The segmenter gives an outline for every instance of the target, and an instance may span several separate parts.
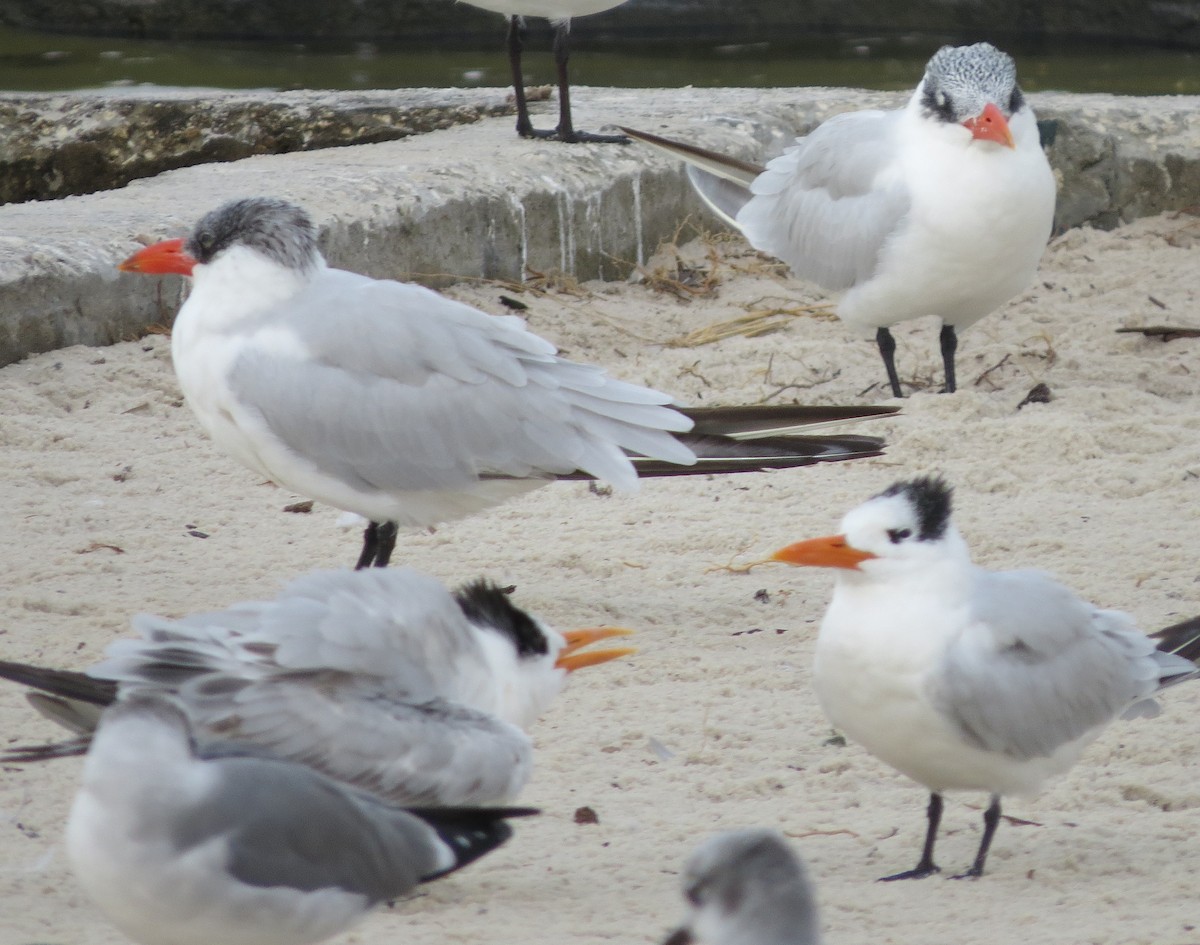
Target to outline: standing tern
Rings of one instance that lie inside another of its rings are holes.
[[[274,600],[239,603],[227,609],[173,620],[143,614],[132,621],[141,638],[120,640],[107,647],[106,659],[84,674],[0,661],[0,675],[36,689],[27,696],[39,711],[84,737],[64,744],[13,749],[5,760],[33,760],[82,753],[102,708],[128,693],[149,691],[174,695],[186,709],[202,742],[223,741],[251,745],[402,805],[453,806],[507,803],[523,788],[532,771],[532,744],[525,731],[561,690],[570,672],[632,653],[628,647],[581,651],[588,644],[631,632],[615,626],[559,633],[514,605],[504,591],[482,580],[451,593],[438,580],[408,568],[314,572],[291,581]]]
[[[928,829],[918,866],[884,880],[920,878],[938,871],[932,855],[946,790],[987,791],[991,796],[977,857],[962,877],[980,877],[1000,816],[1000,796],[1036,792],[1045,780],[1072,767],[1090,742],[1114,719],[1157,715],[1156,691],[1200,675],[1195,662],[1159,648],[1122,612],[1096,608],[1040,570],[989,571],[972,563],[966,543],[951,521],[951,490],[941,478],[924,477],[897,483],[845,515],[838,535],[799,542],[775,552],[773,560],[838,569],[833,597],[818,633],[813,678],[818,698],[832,724],[883,761],[929,789]],[[1167,630],[1160,646],[1193,653],[1196,628],[1179,625]]]
[[[322,941],[350,927],[376,906],[472,862],[504,842],[512,833],[504,818],[537,813],[527,809],[407,811],[340,784],[300,764],[244,752],[208,754],[195,748],[184,712],[164,697],[142,693],[124,699],[105,712],[90,749],[67,826],[66,847],[73,870],[84,891],[117,927],[143,945],[302,945]]]
[[[517,134],[527,138],[553,138],[566,143],[584,142],[629,144],[629,139],[623,135],[607,135],[578,131],[574,128],[570,104],[568,67],[571,18],[602,12],[621,5],[626,0],[466,0],[470,5],[505,15],[508,20],[507,46],[517,111]],[[529,116],[521,61],[526,31],[524,19],[528,16],[550,19],[554,32],[553,50],[556,69],[559,99],[559,122],[554,130],[535,129]]]
[[[764,167],[625,127],[626,133],[689,162],[688,175],[701,197],[755,247],[786,262],[797,276],[831,290],[846,290],[836,313],[855,329],[874,330],[894,397],[903,396],[894,358],[896,344],[888,326],[932,314],[942,319],[940,342],[948,392],[956,390],[955,356],[958,329],[965,329],[1025,289],[1032,280],[1052,229],[1056,183],[1043,150],[1034,114],[1017,83],[1014,60],[985,42],[967,47],[943,47],[929,60],[924,77],[903,110],[864,110],[836,115]]]
[[[689,857],[683,875],[683,892],[691,907],[684,923],[665,940],[664,945],[819,945],[821,941],[817,905],[805,867],[778,830],[744,829],[719,833],[705,840]]]
[[[399,527],[427,527],[477,512],[557,478],[601,478],[621,489],[635,488],[639,476],[760,470],[879,455],[883,441],[869,436],[793,436],[794,430],[835,419],[882,416],[892,408],[768,406],[676,411],[666,394],[613,379],[598,367],[566,361],[514,316],[495,317],[424,288],[327,267],[317,247],[314,225],[303,209],[278,199],[254,198],[230,202],[202,218],[189,238],[168,240],[142,249],[119,266],[127,272],[189,274],[195,285],[173,323],[172,356],[181,388],[197,419],[218,445],[251,469],[300,494],[369,519],[358,567],[387,565]]]

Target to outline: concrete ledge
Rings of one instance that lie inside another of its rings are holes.
[[[489,119],[384,143],[280,155],[184,168],[99,194],[0,207],[0,364],[73,343],[103,344],[139,334],[151,323],[169,324],[182,294],[181,280],[118,275],[113,267],[145,236],[183,235],[205,211],[232,197],[270,192],[308,206],[321,227],[323,248],[334,265],[388,277],[442,284],[465,277],[521,279],[526,269],[567,271],[581,278],[622,278],[699,207],[678,164],[639,146],[572,146],[519,140],[508,117]],[[1129,98],[1049,94],[1031,96],[1041,118],[1055,122],[1051,158],[1061,179],[1059,225],[1112,225],[1125,219],[1200,203],[1200,143],[1188,124],[1199,103],[1194,98]],[[822,89],[778,90],[578,90],[577,124],[590,130],[614,121],[680,136],[753,159],[768,156],[830,114],[850,108],[896,106],[905,95]]]
[[[411,92],[381,91],[355,92],[302,91],[282,93],[136,89],[69,93],[11,93],[0,95],[0,203],[78,195],[122,186],[133,180],[185,166],[235,160],[258,154],[284,153],[388,141],[514,112],[505,90],[430,89]]]

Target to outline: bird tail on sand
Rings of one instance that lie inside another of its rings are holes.
[[[482,808],[448,807],[444,808],[405,808],[407,812],[425,821],[447,845],[456,857],[454,865],[437,873],[422,877],[422,881],[429,881],[466,866],[502,844],[513,834],[508,819],[540,815],[540,809],[524,807]]]
[[[752,196],[750,188],[754,180],[766,170],[763,166],[691,144],[628,128],[621,127],[625,134],[685,162],[689,179],[698,194],[713,211],[730,225],[736,227],[736,214]]]
[[[19,763],[75,756],[85,753],[103,708],[115,701],[117,694],[117,683],[93,678],[83,673],[45,668],[29,664],[0,660],[0,677],[29,687],[34,690],[26,693],[27,700],[41,715],[82,736],[65,742],[41,745],[16,746],[0,755],[0,762]]]
[[[861,420],[893,415],[899,408],[887,406],[841,406],[759,405],[709,408],[676,408],[695,422],[691,432],[673,434],[698,456],[697,463],[689,466],[638,456],[632,458],[639,477],[658,477],[760,471],[879,456],[885,446],[883,438],[862,435],[798,433]],[[581,471],[559,478],[566,479],[588,479],[595,478]]]
[[[1161,651],[1177,655],[1196,663],[1200,663],[1200,616],[1196,616],[1148,635],[1157,642],[1157,648]]]

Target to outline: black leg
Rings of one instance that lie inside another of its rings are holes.
[[[896,345],[894,338],[886,327],[881,327],[877,329],[876,339],[879,350],[883,359],[893,395],[898,398],[903,396],[894,360]]]
[[[386,567],[389,562],[397,540],[398,527],[395,521],[381,522],[377,530],[378,544],[374,563],[374,567]]]
[[[525,33],[524,20],[518,16],[511,16],[509,22],[507,42],[517,113],[517,132],[521,137],[542,139],[555,138],[568,143],[631,143],[631,139],[623,135],[604,135],[575,131],[571,114],[568,67],[569,53],[569,18],[555,22],[554,55],[558,80],[560,117],[558,127],[553,130],[534,129],[529,115],[521,61]]]
[[[362,551],[354,569],[359,570],[369,567],[386,567],[394,550],[399,526],[394,522],[370,522],[364,531]]]
[[[379,543],[379,524],[371,521],[364,530],[362,550],[354,570],[360,570],[370,566],[374,563]]]
[[[562,19],[554,23],[555,31],[553,49],[558,81],[560,114],[558,127],[556,133],[559,140],[569,143],[614,143],[629,144],[632,140],[623,134],[607,135],[575,131],[573,124],[570,100],[568,67],[569,53],[570,19]]]
[[[533,128],[528,112],[521,61],[525,32],[525,26],[522,16],[510,16],[507,42],[517,113],[517,134],[523,137],[535,137],[537,134]]]
[[[943,325],[940,334],[940,342],[946,381],[944,392],[951,393],[956,391],[955,357],[957,346],[957,337],[954,327],[950,325]]]
[[[939,867],[933,862],[933,852],[943,808],[942,796],[936,793],[931,793],[927,812],[928,826],[921,857],[917,865],[914,869],[880,878],[880,882],[888,882],[905,879],[924,878],[940,871]]]
[[[999,823],[1001,815],[1000,797],[992,794],[990,805],[984,813],[984,829],[977,855],[971,868],[964,873],[951,877],[955,879],[976,878],[982,876],[985,862],[995,833]]]

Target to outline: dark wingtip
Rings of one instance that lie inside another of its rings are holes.
[[[1157,649],[1177,655],[1189,660],[1200,663],[1200,615],[1151,633],[1149,636],[1157,641]]]
[[[78,757],[86,754],[90,745],[90,736],[82,736],[62,742],[33,745],[20,745],[7,750],[0,755],[0,764],[22,764],[37,763],[61,758]]]
[[[115,701],[117,693],[117,683],[107,680],[96,679],[80,672],[52,669],[0,659],[0,677],[54,695],[102,706],[106,706]]]
[[[763,166],[727,155],[710,149],[623,126],[616,126],[628,137],[668,150],[689,154],[737,169],[745,173],[757,176],[765,170]]]
[[[429,881],[466,866],[503,844],[512,836],[513,830],[507,820],[536,815],[541,811],[534,808],[507,808],[436,808],[410,809],[409,812],[419,817],[433,828],[454,854],[455,864],[446,870],[424,877],[422,881]]]

